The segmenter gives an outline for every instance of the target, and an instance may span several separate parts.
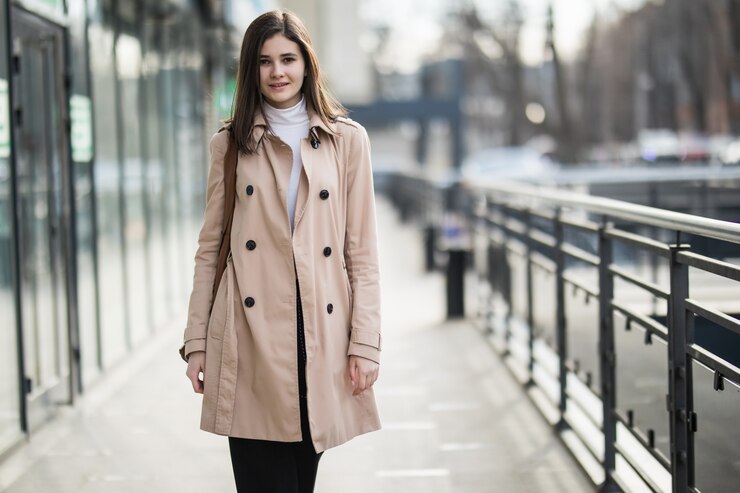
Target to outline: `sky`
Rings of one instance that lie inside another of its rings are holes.
[[[361,16],[369,26],[387,25],[392,29],[391,41],[394,45],[393,58],[390,62],[397,70],[407,72],[414,71],[424,56],[435,51],[442,33],[442,20],[456,5],[474,3],[483,19],[496,21],[505,11],[508,0],[359,0]],[[544,57],[545,25],[548,4],[552,2],[555,16],[556,41],[562,57],[567,60],[577,54],[596,11],[603,20],[614,16],[615,8],[619,10],[632,10],[651,0],[551,0],[519,0],[525,21],[520,42],[522,58],[526,64],[537,65]],[[371,37],[367,42],[368,46],[372,46],[373,41]]]

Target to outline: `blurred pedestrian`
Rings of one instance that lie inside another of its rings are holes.
[[[238,492],[312,492],[321,453],[358,435],[381,428],[372,388],[378,376],[380,349],[380,302],[375,210],[369,143],[365,129],[349,118],[327,90],[306,27],[293,13],[279,10],[265,13],[251,22],[242,41],[232,115],[210,141],[211,158],[203,226],[200,233],[182,355],[188,363],[187,374],[196,393],[203,393],[201,429],[227,436]]]

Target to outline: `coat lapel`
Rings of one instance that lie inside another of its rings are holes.
[[[305,211],[311,191],[311,183],[312,171],[315,165],[319,165],[326,151],[326,147],[322,148],[322,138],[326,139],[331,134],[336,134],[336,126],[332,123],[326,125],[316,112],[308,107],[309,123],[309,134],[300,142],[302,167],[294,220],[294,229],[296,229]],[[252,138],[255,143],[262,141],[260,147],[264,150],[266,158],[270,164],[278,187],[284,192],[280,194],[282,206],[285,212],[286,218],[288,213],[286,200],[289,183],[285,179],[290,177],[290,163],[288,163],[287,171],[281,168],[284,164],[281,158],[281,151],[275,144],[278,140],[269,134],[264,139],[267,128],[267,124],[262,114],[258,113],[255,118],[254,127],[252,133]]]
[[[333,125],[329,126],[325,124],[317,113],[308,107],[309,123],[309,133],[307,137],[301,140],[301,153],[303,172],[301,176],[294,220],[294,227],[296,230],[305,211],[311,192],[312,172],[315,166],[320,164],[322,160],[321,156],[325,154],[326,147],[322,148],[321,138],[335,132]]]

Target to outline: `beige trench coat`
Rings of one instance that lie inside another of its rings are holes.
[[[309,112],[311,132],[301,143],[302,167],[292,238],[285,199],[293,160],[291,148],[269,132],[261,115],[256,119],[253,137],[259,143],[257,154],[238,156],[236,196],[229,261],[214,300],[211,295],[223,219],[223,163],[228,141],[227,132],[216,133],[210,141],[211,157],[205,213],[195,260],[194,280],[184,338],[184,357],[198,350],[206,350],[201,426],[202,430],[235,437],[291,442],[302,440],[298,394],[296,274],[300,285],[307,353],[306,373],[308,414],[313,443],[317,453],[340,444],[358,435],[381,428],[372,388],[355,397],[347,373],[348,355],[358,355],[378,362],[381,348],[379,277],[375,209],[369,143],[365,128],[345,117],[327,127],[316,114]]]

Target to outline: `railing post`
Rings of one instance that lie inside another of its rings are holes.
[[[425,272],[433,272],[436,268],[435,256],[436,248],[436,241],[437,231],[435,226],[430,222],[424,227],[424,240],[425,262]]]
[[[514,296],[512,286],[512,270],[508,258],[506,245],[512,235],[505,225],[510,211],[502,205],[498,209],[501,229],[504,239],[500,252],[501,256],[501,263],[503,270],[500,277],[503,296],[506,308],[504,338],[505,342],[506,354],[508,355],[510,349],[509,346],[511,338],[511,323],[513,316],[513,300]]]
[[[533,285],[532,247],[533,241],[531,238],[532,222],[532,215],[529,210],[525,210],[525,234],[526,256],[526,296],[529,356],[528,361],[528,385],[534,384],[533,375],[535,358],[534,353],[535,328],[534,327],[534,311],[533,306],[534,302]]]
[[[613,249],[612,242],[605,233],[611,224],[604,221],[599,229],[599,314],[599,352],[603,422],[604,448],[603,466],[604,472],[604,481],[599,487],[599,491],[605,492],[620,491],[613,477],[616,465],[616,418],[615,414],[616,406],[616,357],[613,318],[611,308],[614,290],[614,282],[609,270],[611,264],[613,260]]]
[[[495,290],[493,280],[491,276],[492,260],[492,242],[490,233],[488,213],[489,209],[488,204],[488,198],[483,194],[479,207],[477,217],[476,236],[482,236],[485,240],[484,244],[486,248],[482,251],[477,248],[473,248],[476,271],[478,275],[479,285],[487,285],[487,289],[481,291],[485,298],[479,302],[479,313],[483,318],[483,324],[484,334],[488,335],[493,334]],[[479,299],[481,298],[480,287],[479,288]],[[476,238],[475,246],[479,245]],[[478,255],[483,257],[481,260]]]
[[[415,185],[414,181],[410,178],[406,177],[401,181],[400,192],[397,198],[398,202],[397,205],[399,212],[401,222],[405,224],[409,221],[411,210],[410,212],[411,205],[410,205],[412,194],[414,193]]]
[[[687,311],[685,301],[689,295],[689,277],[688,266],[677,261],[677,256],[681,251],[689,249],[687,244],[670,244],[670,294],[668,302],[668,318],[669,395],[667,400],[670,430],[672,489],[673,493],[686,493],[694,486],[694,445],[692,425],[694,421],[692,395],[692,372],[691,363],[687,355],[687,344],[692,319]]]
[[[561,219],[562,209],[558,208],[555,215],[554,222],[554,229],[555,247],[554,251],[555,267],[556,295],[556,343],[559,362],[559,377],[560,393],[559,402],[560,420],[557,426],[561,429],[566,427],[565,415],[567,407],[567,359],[568,355],[567,346],[566,318],[565,313],[565,283],[564,279],[565,265],[565,256],[562,249],[564,241],[564,231]]]
[[[447,319],[453,319],[465,316],[464,292],[464,285],[467,260],[467,250],[460,248],[456,249],[450,249],[448,252],[448,260],[446,274]]]
[[[495,246],[490,234],[489,228],[486,221],[484,228],[486,236],[486,269],[485,274],[489,287],[489,297],[487,305],[488,310],[486,315],[487,319],[486,327],[488,333],[495,333],[496,306],[497,302],[497,295],[500,296],[500,291],[498,287],[497,275],[500,275],[496,268]]]

